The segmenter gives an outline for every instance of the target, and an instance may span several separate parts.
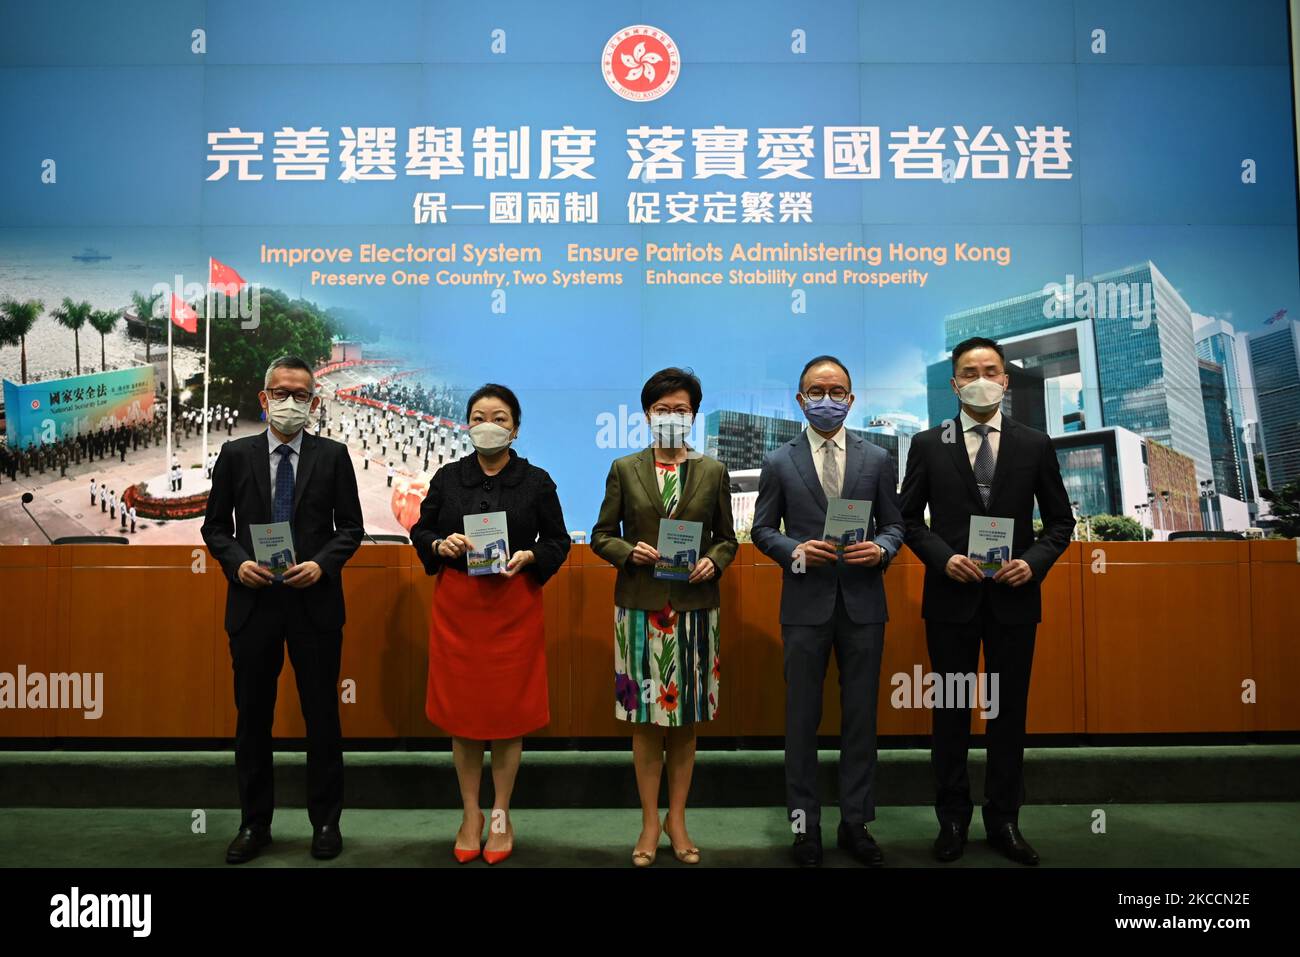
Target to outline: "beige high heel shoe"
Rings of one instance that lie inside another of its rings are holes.
[[[661,826],[660,837],[656,839],[656,846],[649,852],[634,849],[632,853],[632,860],[634,865],[638,867],[647,867],[654,863],[657,855],[658,843],[663,834]]]
[[[673,841],[671,834],[668,834],[675,858],[680,862],[693,865],[700,863],[700,852],[698,847],[692,846],[693,847],[679,849]],[[662,826],[662,832],[667,834],[666,819]]]
[[[654,863],[657,852],[657,847],[655,851],[649,852],[634,850],[632,854],[632,860],[635,866],[640,867],[647,867]]]

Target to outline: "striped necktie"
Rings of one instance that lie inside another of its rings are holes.
[[[971,429],[981,437],[981,443],[975,457],[973,468],[975,479],[985,507],[987,508],[990,500],[991,488],[995,467],[995,457],[988,437],[993,428],[986,424],[977,424]]]

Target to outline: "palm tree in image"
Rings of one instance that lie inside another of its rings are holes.
[[[105,350],[105,336],[113,330],[121,316],[120,310],[95,310],[90,315],[88,320],[93,329],[101,335],[101,371],[106,371]]]
[[[24,340],[45,308],[41,300],[19,301],[12,298],[6,298],[0,305],[0,345],[19,345],[21,352],[21,383],[27,384],[27,358]]]
[[[137,292],[132,292],[131,296],[133,309],[137,318],[145,324],[145,345],[146,349],[145,362],[151,362],[150,349],[152,322],[157,305],[164,295],[160,292],[147,296]]]
[[[75,358],[76,375],[81,376],[79,336],[80,330],[86,323],[93,311],[91,304],[87,301],[75,303],[69,297],[65,297],[61,307],[51,311],[50,315],[61,325],[74,332]]]

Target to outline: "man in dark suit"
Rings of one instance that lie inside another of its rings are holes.
[[[354,469],[346,445],[304,432],[318,399],[312,368],[299,357],[281,357],[269,366],[259,400],[270,422],[267,431],[224,443],[214,466],[202,536],[229,580],[224,624],[229,636],[237,710],[236,758],[242,814],[240,830],[226,853],[229,864],[251,860],[269,841],[273,807],[272,730],[278,682],[286,641],[294,670],[307,733],[307,797],[314,858],[333,858],[341,849],[340,819],[343,795],[342,741],[337,690],[345,614],[341,575],[343,566],[359,546],[364,530]],[[278,580],[255,560],[249,525],[289,522],[296,563]]]
[[[840,775],[841,818],[836,843],[870,867],[883,864],[883,854],[866,826],[875,816],[876,717],[879,676],[887,612],[882,574],[901,546],[904,534],[894,466],[885,450],[849,433],[843,425],[853,401],[849,373],[837,358],[819,355],[804,367],[796,399],[810,423],[805,433],[767,454],[762,467],[751,535],[756,546],[784,569],[780,612],[786,687],[786,730],[785,753],[787,807],[796,836],[792,856],[801,867],[821,864],[820,804],[817,792],[817,729],[821,719],[823,686],[832,648],[839,666],[842,709]],[[828,503],[831,498],[867,500],[873,502],[865,539],[846,546],[841,556],[824,536]]]
[[[1075,521],[1050,436],[1001,414],[1001,401],[1010,384],[1003,349],[993,340],[972,337],[953,349],[951,386],[961,402],[959,417],[917,434],[912,442],[901,492],[908,544],[925,565],[922,609],[932,670],[944,679],[944,688],[959,687],[948,675],[975,676],[982,642],[988,676],[997,675],[996,715],[987,722],[987,758],[983,820],[988,842],[1006,856],[1023,864],[1038,864],[1038,855],[1018,831],[1018,813],[1023,800],[1023,755],[1026,713],[1036,627],[1041,618],[1040,583],[1071,540]],[[941,862],[961,857],[973,811],[967,771],[971,700],[941,701],[933,714],[932,760],[937,786],[936,811],[941,826],[933,851]],[[1014,520],[1010,557],[990,579],[968,555],[971,516],[1005,517]],[[1044,526],[1036,540],[1032,521],[1036,499]]]

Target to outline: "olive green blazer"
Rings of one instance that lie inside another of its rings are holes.
[[[666,517],[655,472],[653,449],[649,448],[613,461],[607,479],[605,495],[591,537],[591,548],[618,569],[614,599],[620,607],[653,610],[661,609],[670,601],[674,609],[686,611],[720,606],[719,577],[735,556],[738,546],[733,526],[729,473],[723,463],[716,459],[693,452],[687,460],[685,483],[674,518],[703,522],[700,555],[711,559],[718,572],[709,582],[692,583],[653,578],[653,565],[635,565],[629,559],[637,540],[653,546],[658,542],[660,520]]]

